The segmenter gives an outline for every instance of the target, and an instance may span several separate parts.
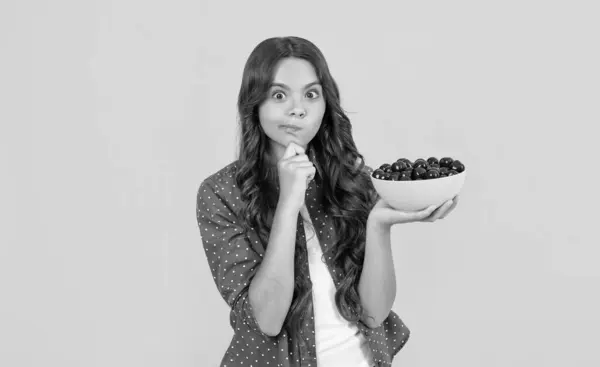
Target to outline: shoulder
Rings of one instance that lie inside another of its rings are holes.
[[[208,189],[212,191],[216,189],[218,190],[223,189],[228,189],[228,191],[232,191],[231,189],[235,188],[236,185],[235,178],[238,166],[238,162],[237,160],[230,163],[216,171],[209,174],[200,184],[199,191]]]
[[[237,193],[239,189],[236,186],[235,176],[238,168],[238,162],[237,160],[230,163],[216,171],[209,174],[201,183],[198,188],[197,196],[199,201],[207,199],[209,196],[218,197],[227,202],[232,201],[239,196]]]
[[[206,183],[206,182],[227,184],[227,182],[231,182],[235,181],[235,175],[237,171],[238,166],[238,162],[237,160],[230,163],[216,171],[211,173],[203,180],[202,184]]]

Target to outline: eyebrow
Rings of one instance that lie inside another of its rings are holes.
[[[272,83],[270,87],[280,87],[284,89],[289,90],[290,88],[286,85],[284,83],[274,82],[276,83]],[[318,85],[322,84],[318,81],[314,81],[310,83],[309,83],[304,86],[304,89],[306,89],[314,85]]]

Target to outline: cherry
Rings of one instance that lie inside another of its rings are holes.
[[[455,175],[465,171],[465,167],[463,163],[450,157],[444,157],[439,160],[432,156],[426,160],[422,158],[418,158],[413,162],[406,158],[400,158],[391,164],[387,163],[382,164],[377,170],[369,170],[369,174],[374,178],[383,180],[398,181],[405,181],[418,180],[433,179]]]
[[[427,171],[424,167],[419,167],[421,166],[414,168],[412,175],[413,180],[419,179],[423,179],[424,178]]]
[[[435,157],[431,157],[427,159],[427,163],[429,163],[431,165],[435,164],[439,164],[439,162],[437,158]]]
[[[425,160],[421,159],[417,159],[419,160],[416,160],[413,166],[415,169],[420,167],[426,169],[428,168],[428,164]]]
[[[385,173],[380,167],[379,169],[377,169],[373,172],[372,177],[376,178],[377,179],[384,179]]]
[[[454,170],[458,172],[459,173],[463,172],[465,168],[463,164],[458,160],[454,160],[451,165],[449,169]]]
[[[439,163],[441,167],[445,167],[450,168],[451,163],[452,165],[453,159],[450,157],[445,157],[441,159],[440,159]]]
[[[432,179],[439,178],[440,176],[439,170],[431,169],[427,171],[426,174],[425,178],[428,179]]]
[[[391,172],[391,165],[387,163],[382,164],[379,168],[380,169],[383,171],[388,173]]]

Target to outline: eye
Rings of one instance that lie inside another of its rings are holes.
[[[275,91],[272,95],[272,97],[278,100],[280,100],[284,98],[285,96],[285,94],[281,91]]]
[[[316,90],[312,90],[308,92],[307,95],[309,98],[314,99],[318,98],[320,95],[320,93]],[[312,93],[313,97],[311,97],[308,95],[311,95]]]

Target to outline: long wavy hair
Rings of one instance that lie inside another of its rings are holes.
[[[340,286],[336,289],[335,302],[340,313],[347,321],[358,321],[363,313],[358,292],[358,283],[364,259],[366,235],[366,224],[373,201],[369,194],[372,190],[372,183],[364,169],[364,159],[357,149],[352,136],[352,127],[349,119],[341,106],[338,87],[330,72],[324,56],[316,46],[308,40],[297,37],[276,37],[264,40],[255,47],[245,65],[238,101],[240,137],[239,141],[238,168],[235,179],[241,193],[241,199],[244,204],[239,213],[246,230],[255,230],[266,249],[279,193],[279,184],[276,165],[269,161],[269,140],[261,126],[258,116],[258,107],[266,100],[279,60],[290,57],[304,59],[312,64],[322,86],[326,107],[320,129],[307,148],[307,152],[316,168],[315,182],[321,187],[321,199],[325,212],[332,217],[336,241],[324,257],[332,256],[335,267],[343,271],[339,274]],[[304,341],[299,332],[312,302],[310,281],[300,274],[300,265],[308,260],[297,237],[295,252],[295,284],[292,302],[283,326],[289,334],[297,337],[297,341]]]

